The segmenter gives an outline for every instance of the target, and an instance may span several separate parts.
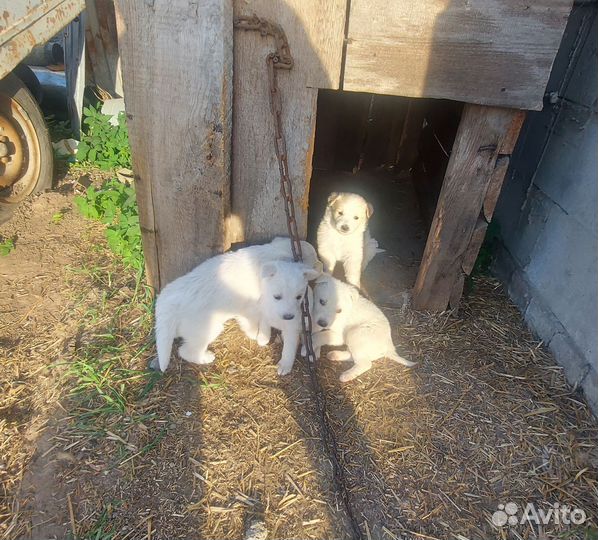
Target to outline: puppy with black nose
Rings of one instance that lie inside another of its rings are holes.
[[[377,241],[371,238],[368,227],[368,222],[373,212],[373,206],[358,194],[333,192],[329,195],[326,211],[317,231],[317,249],[324,266],[324,271],[332,274],[338,261],[342,263],[346,279],[349,283],[359,288],[362,272],[376,253],[384,251],[379,249]]]
[[[373,303],[359,294],[357,289],[327,274],[322,274],[315,282],[313,288],[313,318],[316,323],[313,330],[312,339],[315,355],[319,358],[321,347],[325,345],[336,346],[346,345],[347,350],[333,350],[326,355],[329,360],[353,362],[352,366],[340,375],[341,382],[348,382],[370,369],[375,360],[385,357],[410,368],[416,363],[399,356],[392,341],[390,323],[381,310]]]

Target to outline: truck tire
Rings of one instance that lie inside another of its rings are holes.
[[[0,81],[0,222],[7,220],[18,205],[30,195],[52,187],[53,169],[53,150],[43,115],[37,103],[23,82],[12,72]]]

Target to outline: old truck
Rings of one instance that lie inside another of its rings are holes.
[[[31,90],[31,82],[24,74],[28,73],[21,64],[27,55],[37,46],[45,43],[79,15],[85,6],[85,0],[0,0],[0,222],[7,219],[16,207],[31,194],[49,188],[52,182],[53,170],[53,151],[44,117]]]

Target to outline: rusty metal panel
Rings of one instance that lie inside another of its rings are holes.
[[[37,45],[42,44],[58,32],[79,14],[85,8],[85,0],[28,0],[24,1],[6,0],[0,0],[0,79],[8,73]]]

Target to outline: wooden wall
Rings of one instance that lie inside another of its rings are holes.
[[[119,43],[122,59],[125,99],[148,278],[149,282],[159,288],[191,269],[204,259],[228,248],[225,235],[225,221],[230,209],[230,145],[232,97],[232,53],[233,25],[232,0],[202,0],[191,3],[186,0],[155,0],[149,1],[117,0]]]
[[[278,77],[282,95],[283,119],[287,143],[289,167],[297,209],[299,231],[305,236],[307,224],[307,206],[315,130],[317,94],[317,88],[339,88],[342,48],[346,5],[344,0],[288,0],[273,2],[269,0],[249,0],[235,3],[235,15],[258,15],[279,23],[285,30],[295,64],[290,72],[280,72]],[[286,221],[279,193],[279,173],[273,143],[273,126],[270,108],[265,58],[273,49],[273,39],[261,37],[258,33],[235,30],[233,133],[232,197],[231,241],[257,241],[271,238],[275,234],[287,235]]]
[[[273,41],[254,32],[235,31],[233,54],[233,15],[258,15],[283,26],[295,63],[292,70],[279,73],[284,128],[300,234],[306,232],[318,89],[339,89],[395,95],[449,99],[511,108],[505,117],[516,118],[515,108],[538,108],[573,0],[544,0],[523,3],[516,0],[431,0],[427,2],[385,2],[378,0],[277,0],[224,0],[146,0],[117,0],[125,96],[149,282],[161,286],[234,242],[255,242],[288,232],[279,191],[279,173],[274,148],[265,59],[273,49]],[[478,185],[474,204],[462,206],[462,220],[440,222],[436,214],[434,238],[449,238],[436,255],[431,246],[418,291],[419,306],[427,306],[443,270],[436,272],[434,259],[442,260],[465,221],[466,250],[478,242],[471,239],[480,210],[478,200],[501,184],[504,162],[497,153],[481,174],[459,160],[479,160],[471,148],[460,158],[451,158],[451,182],[439,197],[442,209],[456,192]],[[491,108],[469,118],[475,145],[489,136],[501,141],[510,127],[491,123],[503,115]],[[413,161],[401,125],[422,125],[417,105],[391,123],[389,137],[398,141],[400,164]],[[467,139],[469,127],[463,123],[458,138]],[[446,304],[444,297],[434,305]],[[464,254],[459,254],[462,271]]]
[[[419,97],[445,98],[479,104],[528,109],[540,109],[553,62],[572,6],[572,0],[535,0],[529,3],[518,0],[428,0],[421,2],[389,2],[385,0],[351,0],[346,59],[343,86],[345,90]]]

